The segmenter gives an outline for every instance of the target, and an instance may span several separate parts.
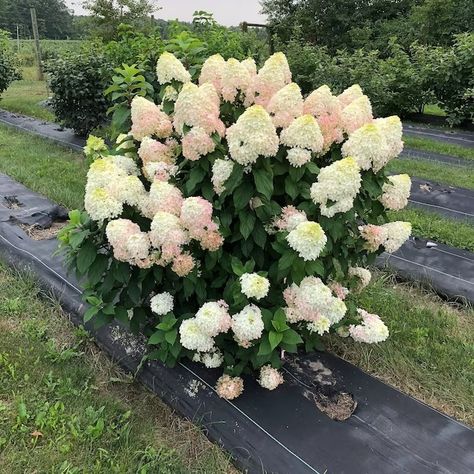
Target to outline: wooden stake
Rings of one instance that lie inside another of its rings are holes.
[[[35,7],[30,7],[32,26],[35,43],[35,45],[38,67],[38,80],[43,81],[44,79],[42,66],[42,62],[40,45],[38,27],[37,22],[36,11]]]

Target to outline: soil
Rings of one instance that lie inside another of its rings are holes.
[[[338,421],[344,421],[348,419],[357,408],[357,403],[349,393],[342,392],[332,397],[327,397],[321,393],[317,394],[313,393],[315,403],[319,410],[320,410],[332,419]]]
[[[35,224],[31,226],[24,224],[19,224],[20,228],[33,240],[45,240],[53,238],[58,234],[61,229],[68,224],[65,222],[53,222],[51,226],[47,228],[43,228]]]
[[[18,200],[16,196],[12,195],[13,196],[5,196],[4,198],[5,204],[4,204],[7,208],[12,209],[17,209],[23,206],[23,204]]]

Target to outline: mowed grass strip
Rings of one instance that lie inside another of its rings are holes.
[[[0,354],[0,472],[13,474],[29,472],[82,473],[155,473],[172,474],[237,472],[231,465],[229,456],[210,442],[196,426],[176,415],[155,396],[122,371],[96,347],[84,330],[73,326],[57,304],[40,292],[32,279],[13,271],[0,262],[0,330],[3,338]]]
[[[435,295],[412,284],[398,284],[393,276],[374,272],[374,281],[357,298],[358,305],[370,312],[381,316],[390,330],[390,335],[387,341],[376,345],[358,344],[349,339],[329,337],[329,348],[342,357],[390,384],[445,413],[469,425],[474,425],[474,328],[474,310],[467,308],[458,308],[443,301]]]
[[[39,103],[49,97],[49,93],[46,86],[46,82],[33,80],[19,80],[12,83],[7,90],[1,94],[0,103],[0,108],[7,110],[11,112],[18,113],[36,118],[41,120],[50,121],[55,121],[55,115],[48,109]]]
[[[474,170],[471,169],[451,166],[443,163],[436,163],[429,161],[406,159],[394,159],[386,167],[387,172],[394,174],[405,173],[410,175],[410,176],[450,186],[465,188],[470,189],[474,189]]]
[[[388,213],[391,221],[406,221],[412,223],[412,234],[416,236],[428,239],[454,247],[468,250],[474,252],[474,226],[467,222],[453,219],[428,211],[412,207],[408,207],[400,211],[391,211]]]
[[[428,152],[433,152],[451,156],[468,160],[474,160],[474,148],[470,148],[459,145],[423,138],[408,136],[404,136],[403,139],[407,148],[413,148]]]
[[[87,164],[80,153],[70,151],[47,140],[25,132],[21,132],[7,126],[0,125],[0,172],[4,173],[33,190],[46,196],[57,203],[69,208],[81,208],[83,204],[84,188],[86,180]]]

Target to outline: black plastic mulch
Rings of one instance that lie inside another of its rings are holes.
[[[458,145],[470,148],[474,148],[474,132],[471,131],[449,130],[426,126],[409,123],[403,123],[403,135],[429,139]]]

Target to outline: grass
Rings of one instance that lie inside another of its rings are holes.
[[[465,169],[458,167],[451,167],[447,164],[438,164],[433,162],[418,160],[405,159],[401,160],[394,160],[390,162],[386,168],[387,172],[396,173],[406,173],[411,176],[448,185],[470,189],[474,189],[474,172],[470,169]]]
[[[408,284],[397,284],[393,276],[377,274],[374,282],[357,297],[357,303],[370,312],[378,314],[383,318],[390,330],[390,338],[382,344],[372,345],[357,344],[347,339],[331,337],[329,341],[329,348],[349,361],[409,394],[469,425],[474,425],[474,329],[474,311],[470,309],[460,309],[443,301],[432,293]]]
[[[0,126],[0,171],[8,175],[37,192],[47,196],[54,201],[69,208],[82,208],[87,169],[86,164],[79,153],[70,151],[44,139],[22,132],[17,131],[6,126]]]
[[[412,233],[416,236],[434,240],[434,241],[455,247],[465,249],[474,252],[474,226],[466,222],[445,217],[432,212],[427,211],[416,208],[407,208],[400,211],[393,211],[389,212],[389,217],[391,221],[399,220],[411,222],[413,230]]]
[[[179,418],[155,396],[124,373],[93,344],[83,329],[74,328],[57,304],[40,293],[32,279],[8,269],[0,261],[0,328],[2,335],[0,354],[0,472],[15,474],[27,472],[96,473],[218,473],[236,472],[230,463],[229,456],[208,441],[202,432],[190,422]]]
[[[435,104],[426,104],[423,109],[423,113],[429,115],[433,115],[437,116],[446,117],[446,112],[437,105]]]
[[[424,151],[438,153],[468,160],[474,160],[474,149],[472,148],[462,146],[424,138],[405,136],[403,138],[406,147],[417,149]]]

